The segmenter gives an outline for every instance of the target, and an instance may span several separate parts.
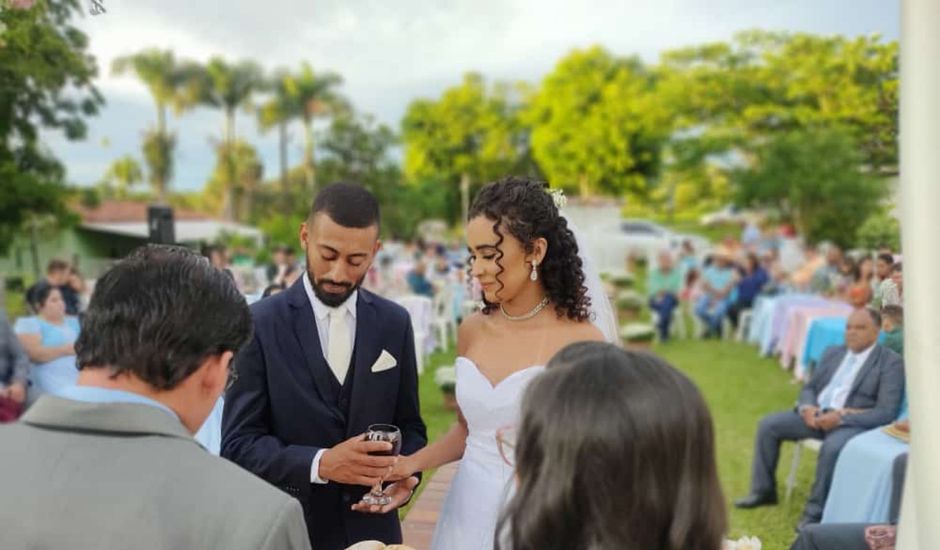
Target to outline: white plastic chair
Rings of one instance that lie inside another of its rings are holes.
[[[456,340],[457,327],[454,306],[453,289],[449,286],[444,286],[435,296],[433,301],[431,325],[437,337],[436,345],[439,350],[446,350],[449,346],[451,334]]]
[[[753,317],[753,310],[749,308],[744,310],[739,313],[738,322],[738,327],[735,339],[739,342],[744,341]]]
[[[786,481],[785,494],[785,502],[789,502],[796,484],[796,478],[803,447],[807,448],[818,453],[822,445],[822,441],[817,439],[810,438],[797,441],[794,446],[794,450],[789,473]]]
[[[433,342],[429,340],[431,335],[433,303],[431,299],[424,296],[412,295],[397,297],[396,302],[407,310],[411,319],[415,340],[415,346],[419,375],[423,370],[424,360],[432,350]]]

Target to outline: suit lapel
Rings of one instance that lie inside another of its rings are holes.
[[[322,403],[326,405],[337,418],[343,419],[343,414],[332,400],[327,397],[331,395],[330,377],[332,373],[326,364],[320,341],[314,313],[301,280],[298,280],[289,290],[289,302],[294,311],[291,316],[293,332],[302,349],[307,370],[312,376],[315,388]]]
[[[852,397],[864,379],[874,367],[875,363],[880,359],[880,348],[876,343],[876,347],[872,351],[864,364],[857,373],[847,397],[846,401]]]
[[[846,356],[849,352],[848,347],[843,347],[843,351],[838,356],[838,360],[833,362],[826,366],[825,371],[820,371],[820,378],[817,393],[821,394],[824,389],[830,384],[835,374],[844,361]]]
[[[374,399],[376,393],[373,389],[374,377],[371,368],[381,352],[380,340],[376,332],[378,315],[371,295],[360,287],[357,305],[356,333],[354,353],[354,381],[349,410],[349,420],[347,424],[347,438],[361,431],[367,426],[360,426],[364,407]]]

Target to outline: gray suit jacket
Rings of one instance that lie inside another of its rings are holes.
[[[18,423],[0,427],[0,548],[6,549],[135,550],[165,550],[310,549],[300,503],[232,463],[208,454],[176,419],[155,407],[138,404],[91,404],[43,395]]]
[[[891,423],[897,418],[904,393],[905,381],[903,359],[897,353],[877,343],[866,362],[858,372],[845,404],[845,408],[866,409],[866,412],[844,416],[843,425],[871,429]],[[799,406],[806,405],[818,406],[819,396],[831,380],[849,350],[845,345],[829,347],[824,353],[810,380],[802,389],[799,399]]]

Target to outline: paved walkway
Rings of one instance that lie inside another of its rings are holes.
[[[404,544],[412,547],[416,550],[429,550],[434,529],[444,500],[459,463],[454,462],[437,470],[432,478],[426,482],[426,486],[402,523]]]

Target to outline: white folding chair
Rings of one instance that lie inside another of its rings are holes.
[[[444,285],[436,295],[433,301],[431,324],[438,338],[436,344],[438,349],[443,350],[448,349],[451,335],[456,339],[457,328],[454,307],[453,289],[449,285]]]
[[[822,441],[817,439],[805,439],[795,442],[793,456],[789,473],[786,481],[785,494],[785,502],[789,502],[796,484],[797,473],[802,452],[804,447],[818,453],[822,445]]]
[[[738,322],[738,327],[735,340],[740,342],[744,341],[752,320],[753,314],[753,310],[749,308],[744,310],[739,313]]]

